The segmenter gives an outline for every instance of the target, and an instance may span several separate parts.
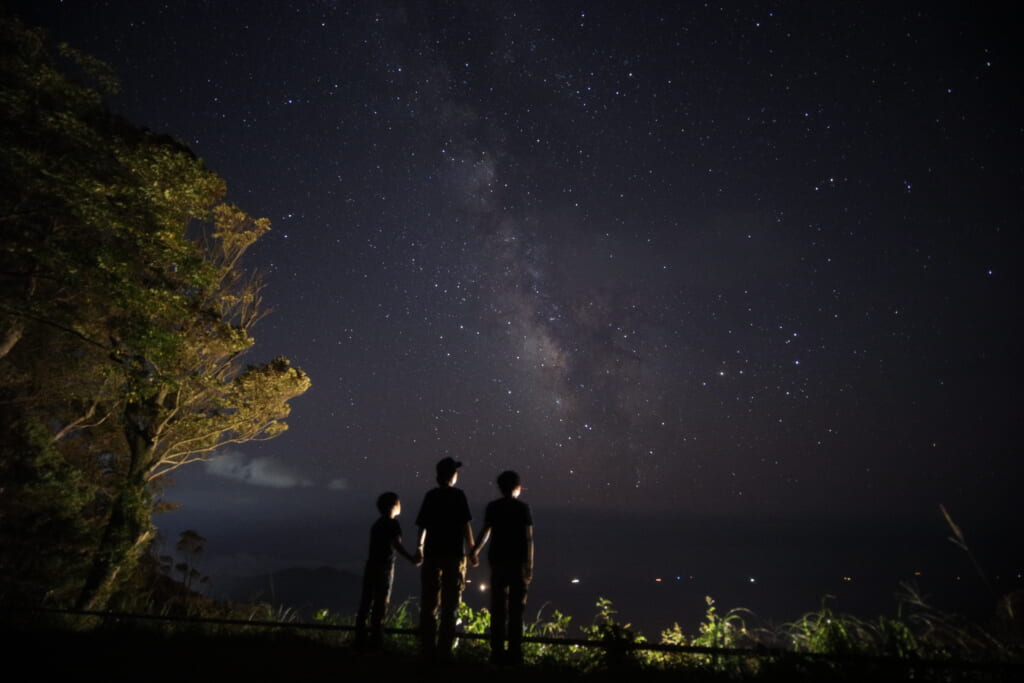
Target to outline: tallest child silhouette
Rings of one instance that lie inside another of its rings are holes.
[[[467,556],[466,552],[474,547],[470,510],[465,494],[455,486],[462,463],[448,456],[436,464],[437,487],[427,492],[415,521],[419,530],[416,557],[422,558],[421,579],[420,631],[422,651],[427,659],[452,660],[458,607],[465,584]]]

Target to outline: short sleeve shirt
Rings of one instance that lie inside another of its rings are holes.
[[[395,556],[395,552],[393,544],[396,539],[401,537],[402,532],[398,520],[381,516],[371,527],[368,562],[375,565],[393,564]]]
[[[514,498],[501,498],[488,504],[485,513],[485,526],[491,527],[491,542],[488,555],[491,565],[517,565],[528,562],[528,545],[527,528],[533,525],[532,516],[529,506],[524,502]]]
[[[464,554],[465,525],[472,519],[467,500],[461,489],[446,486],[429,490],[425,497],[416,520],[416,526],[427,530],[424,551],[424,557],[445,556],[460,556]]]

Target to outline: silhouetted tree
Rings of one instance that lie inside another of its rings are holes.
[[[206,539],[193,529],[182,531],[175,549],[184,556],[183,561],[175,565],[175,569],[182,573],[183,579],[183,589],[186,593],[192,590],[194,582],[204,583],[208,577],[202,576],[197,567],[198,560],[205,548]]]
[[[8,443],[12,457],[42,477],[41,453],[49,453],[45,465],[92,495],[71,499],[92,525],[91,569],[83,576],[77,604],[93,608],[103,605],[123,572],[130,569],[152,536],[153,494],[164,475],[183,465],[212,457],[227,444],[272,438],[284,430],[290,401],[308,389],[310,379],[282,358],[250,366],[241,359],[254,342],[250,331],[263,314],[260,278],[241,267],[242,255],[270,226],[223,201],[226,185],[182,144],[132,125],[106,110],[100,90],[83,84],[84,78],[109,91],[113,80],[101,65],[62,46],[54,56],[40,34],[6,18],[0,20],[0,209],[4,241],[0,259],[0,398],[6,425],[44,424],[51,441],[22,449]],[[0,536],[18,534],[5,498],[0,509]],[[0,482],[23,493],[31,475]]]

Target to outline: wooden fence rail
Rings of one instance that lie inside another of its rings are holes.
[[[625,638],[581,639],[558,637],[524,636],[522,642],[569,647],[598,648],[613,656],[635,651],[648,651],[665,653],[710,655],[722,658],[764,658],[791,661],[797,659],[826,662],[872,664],[893,667],[907,667],[956,671],[983,671],[1002,674],[1012,674],[1011,680],[1024,680],[1024,661],[939,660],[857,654],[801,652],[787,649],[762,647],[752,648],[723,648],[643,642]],[[98,618],[106,622],[144,621],[215,625],[267,629],[349,632],[355,631],[354,625],[279,621],[141,614],[105,611],[72,610],[49,608],[13,608],[0,606],[0,613],[14,613]],[[385,628],[387,634],[415,637],[419,631],[411,628]],[[481,633],[457,632],[457,638],[469,640],[488,640],[489,634]]]

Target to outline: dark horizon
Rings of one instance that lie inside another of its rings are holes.
[[[720,613],[737,607],[752,610],[755,619],[773,623],[790,621],[825,604],[837,612],[865,618],[896,614],[902,581],[914,583],[931,606],[984,622],[994,618],[998,597],[1020,583],[1024,570],[1024,551],[1013,540],[1024,535],[1024,525],[996,525],[953,515],[993,588],[986,587],[966,553],[949,541],[951,532],[939,510],[914,520],[816,518],[800,520],[669,517],[648,512],[618,513],[535,507],[537,562],[528,616],[557,609],[572,616],[575,626],[589,624],[597,597],[610,598],[622,617],[651,638],[676,621],[691,634],[706,610],[705,595],[713,597]],[[326,508],[323,500],[305,498],[303,505],[321,510],[311,526],[309,512],[299,508],[291,518],[271,518],[244,513],[222,516],[215,523],[199,509],[186,508],[156,517],[168,551],[181,531],[192,527],[207,538],[207,547],[197,566],[212,579],[210,595],[224,597],[224,591],[241,579],[258,577],[285,570],[330,567],[350,574],[356,591],[365,557],[368,529],[376,514],[373,509]],[[418,570],[400,559],[396,581],[396,602],[418,595]],[[476,588],[487,580],[486,568],[470,569],[465,601],[476,609],[488,604]],[[402,525],[407,545],[416,534],[413,522],[419,501],[403,501]],[[349,604],[306,604],[344,615],[354,613],[358,593],[352,592]],[[322,603],[343,588],[323,587]],[[470,501],[475,517],[480,516],[485,501]]]

